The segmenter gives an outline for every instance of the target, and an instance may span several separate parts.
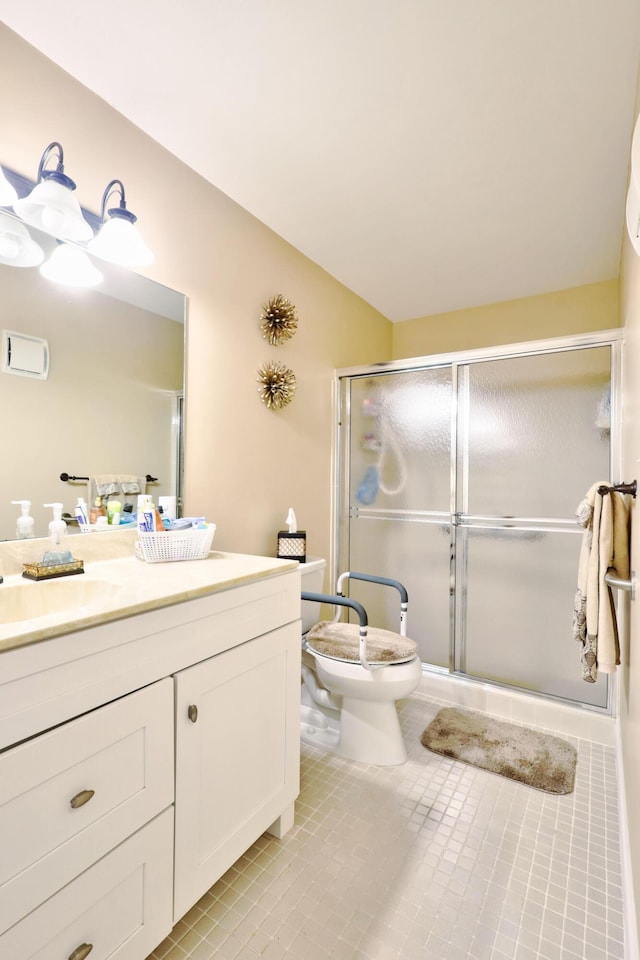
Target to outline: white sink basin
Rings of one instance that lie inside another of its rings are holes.
[[[105,599],[113,599],[114,592],[119,589],[107,581],[85,579],[84,574],[73,578],[63,578],[44,581],[14,584],[0,584],[0,623],[13,623],[74,610]]]

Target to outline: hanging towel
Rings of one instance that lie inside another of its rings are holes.
[[[630,511],[627,496],[613,490],[603,495],[597,492],[600,487],[612,488],[610,483],[601,481],[591,487],[576,510],[577,522],[585,528],[580,553],[577,590],[574,603],[573,626],[574,638],[582,643],[581,659],[583,680],[595,683],[599,670],[604,673],[613,673],[620,662],[620,651],[615,606],[612,590],[605,581],[607,570],[612,567],[620,578],[629,579],[629,531]]]
[[[104,474],[91,477],[88,490],[89,502],[94,503],[96,496],[109,497],[121,493],[126,496],[131,495],[142,494],[146,493],[146,478],[125,474]]]
[[[144,494],[146,490],[146,479],[143,477],[137,477],[134,475],[118,475],[118,481],[122,495],[140,494]]]
[[[89,487],[90,503],[93,503],[97,496],[111,496],[120,492],[119,484],[117,475],[109,474],[97,475],[91,477]]]

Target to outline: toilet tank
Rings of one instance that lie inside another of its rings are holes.
[[[309,557],[306,563],[300,563],[301,581],[301,591],[306,592],[322,593],[326,563],[325,559]],[[301,607],[302,630],[305,634],[320,618],[320,604],[315,602],[303,601]]]

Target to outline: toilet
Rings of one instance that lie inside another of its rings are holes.
[[[348,661],[312,648],[315,639],[304,641],[302,660],[301,719],[300,731],[302,741],[328,750],[349,759],[374,765],[392,765],[404,763],[407,755],[395,702],[411,693],[418,687],[422,672],[422,666],[414,642],[390,633],[369,628],[372,646],[381,638],[383,642],[392,638],[400,643],[399,662],[377,662],[372,669],[367,669],[354,657]],[[302,592],[322,593],[326,562],[322,559],[311,559],[305,564],[301,564]],[[330,635],[333,624],[322,624],[319,631],[315,630],[320,615],[320,602],[302,601],[302,626],[304,639],[309,631],[321,633],[323,626]],[[352,627],[356,635],[359,628]]]

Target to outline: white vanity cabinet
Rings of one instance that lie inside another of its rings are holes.
[[[85,959],[144,960],[191,906],[265,830],[280,836],[293,824],[293,805],[299,789],[300,575],[288,565],[284,571],[221,587],[200,597],[0,652],[0,957],[15,960]]]

